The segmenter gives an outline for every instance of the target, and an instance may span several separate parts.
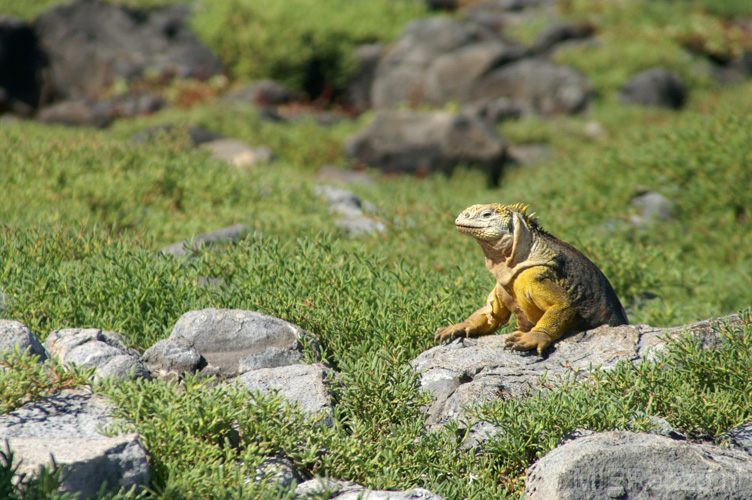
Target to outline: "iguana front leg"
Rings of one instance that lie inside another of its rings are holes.
[[[569,330],[576,329],[576,317],[577,313],[567,295],[560,286],[549,280],[544,279],[536,282],[532,295],[534,305],[544,313],[530,331],[524,332],[518,330],[508,336],[505,341],[505,348],[521,351],[537,350],[538,354],[542,356],[543,352],[556,340]]]
[[[487,298],[486,304],[468,317],[465,321],[446,327],[437,329],[435,333],[435,342],[441,342],[450,340],[456,337],[475,337],[490,334],[508,322],[512,312],[507,307],[502,304],[496,291],[495,286]]]

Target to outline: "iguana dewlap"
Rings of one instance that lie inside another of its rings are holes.
[[[461,233],[474,237],[483,249],[487,267],[497,280],[496,285],[487,298],[486,304],[468,317],[466,321],[436,330],[435,341],[443,341],[462,336],[472,337],[490,334],[508,322],[513,313],[516,319],[518,329],[506,338],[506,348],[524,351],[536,349],[539,354],[568,331],[580,331],[606,324],[613,326],[628,324],[626,313],[607,278],[591,261],[575,248],[544,231],[533,216],[526,213],[527,206],[515,205],[488,204],[471,206],[460,213],[455,222],[457,228]]]

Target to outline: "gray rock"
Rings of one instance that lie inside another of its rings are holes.
[[[485,421],[481,421],[471,426],[467,431],[467,435],[460,446],[463,450],[476,448],[487,441],[494,438],[498,434],[503,432],[502,428]]]
[[[580,500],[585,498],[594,500],[626,498],[667,500],[684,499],[752,499],[752,457],[741,451],[721,448],[713,445],[689,443],[651,434],[616,431],[594,434],[570,441],[548,453],[528,470],[524,499],[529,500]]]
[[[592,85],[584,76],[571,67],[558,65],[542,59],[524,59],[501,67],[486,75],[467,90],[467,101],[505,97],[545,115],[578,113],[586,109],[594,93]]]
[[[642,228],[649,226],[656,222],[664,222],[670,220],[676,205],[661,194],[656,192],[649,192],[634,198],[630,203],[639,211],[639,215],[631,216],[630,221],[634,226]]]
[[[666,420],[660,417],[654,416],[649,418],[653,428],[649,432],[652,434],[663,436],[677,440],[685,440],[686,436],[678,431]]]
[[[322,416],[326,425],[333,425],[331,413],[332,405],[332,394],[328,386],[329,380],[333,374],[332,370],[320,364],[293,364],[293,365],[270,368],[253,369],[244,373],[235,380],[243,385],[250,391],[259,391],[263,394],[277,392],[291,402],[298,403],[301,409],[309,414]]]
[[[62,470],[62,490],[87,496],[97,494],[105,481],[110,490],[149,484],[150,479],[147,456],[137,434],[132,433],[106,437],[100,430],[112,424],[114,420],[109,416],[111,407],[104,397],[78,390],[64,391],[44,400],[28,404],[8,414],[0,416],[0,441],[7,440],[16,460],[20,461],[19,474],[35,474],[40,466],[51,467],[51,455]]]
[[[314,478],[297,486],[295,493],[295,498],[300,500],[312,497],[319,498],[324,495],[332,500],[443,500],[443,498],[423,488],[415,488],[405,491],[371,490],[357,484],[341,480],[326,478]]]
[[[531,52],[537,54],[543,54],[549,51],[557,45],[563,42],[573,40],[580,40],[590,37],[594,32],[594,27],[590,25],[567,23],[561,24],[557,23],[549,26],[539,33],[531,46]]]
[[[175,134],[179,132],[186,133],[193,146],[195,146],[221,138],[222,136],[199,126],[191,125],[184,126],[172,124],[164,124],[151,127],[136,133],[129,138],[131,143],[138,144],[150,143],[162,136]]]
[[[300,99],[302,97],[280,83],[273,80],[259,80],[228,92],[223,99],[232,102],[239,102],[256,105],[262,107],[284,104]]]
[[[0,319],[0,353],[7,352],[13,352],[17,344],[21,351],[33,355],[39,356],[39,360],[43,361],[47,359],[48,355],[46,351],[35,335],[23,324],[17,321]]]
[[[205,309],[185,313],[177,322],[169,339],[182,345],[192,347],[205,358],[211,367],[215,368],[222,377],[233,377],[250,370],[283,366],[299,363],[304,359],[303,343],[308,344],[318,357],[319,343],[316,336],[288,322],[256,312],[240,310],[220,309]]]
[[[638,74],[629,79],[622,87],[619,97],[622,102],[629,104],[636,104],[648,106],[664,107],[674,109],[680,109],[684,104],[687,92],[686,87],[678,76],[661,68],[654,68]]]
[[[743,450],[747,453],[752,456],[752,423],[747,423],[734,428],[725,433],[719,440],[719,441],[728,443],[738,448]]]
[[[353,77],[349,81],[345,90],[345,97],[348,104],[357,112],[363,112],[371,107],[371,92],[378,64],[384,49],[383,44],[370,44],[357,47],[354,52],[357,63],[357,70]]]
[[[386,48],[377,66],[371,92],[371,102],[374,108],[380,109],[394,107],[403,104],[414,105],[422,102],[426,94],[426,72],[429,67],[438,57],[471,43],[498,38],[493,32],[474,23],[468,23],[445,17],[432,17],[412,21],[404,29],[396,41]]]
[[[142,360],[149,371],[154,375],[163,378],[179,377],[183,375],[198,372],[207,365],[206,361],[196,349],[171,339],[164,339],[159,341],[144,352]]]
[[[431,104],[442,105],[450,101],[464,103],[477,99],[470,92],[474,85],[492,70],[505,64],[522,58],[526,54],[526,50],[521,46],[505,43],[499,40],[492,40],[483,42],[470,44],[448,53],[439,56],[431,64],[426,75],[425,89],[426,95],[424,100]]]
[[[270,458],[265,460],[256,468],[255,482],[266,480],[279,486],[286,489],[303,482],[304,480],[302,476],[294,467],[290,460],[277,458]]]
[[[117,333],[95,329],[84,329],[75,328],[53,331],[43,344],[50,356],[57,356],[63,363],[86,367],[96,367],[95,376],[100,377],[129,377],[150,379],[151,375],[142,362],[137,351],[126,346],[122,339]]]
[[[253,147],[242,141],[236,139],[226,138],[222,138],[203,143],[202,146],[210,151],[213,158],[224,161],[238,167],[247,167],[269,162],[273,160],[273,155],[270,149],[263,146],[257,147]]]
[[[359,197],[353,193],[337,187],[329,185],[320,185],[314,187],[315,193],[323,198],[334,212],[344,216],[361,215],[365,212],[374,214],[377,210],[377,207],[371,203],[365,202]]]
[[[77,0],[52,7],[37,18],[35,28],[41,46],[49,60],[49,90],[53,95],[64,98],[86,97],[111,84],[116,77],[129,81],[143,77],[148,71],[168,76],[203,78],[219,73],[223,69],[220,61],[208,48],[201,44],[189,29],[187,19],[192,9],[189,4],[173,5],[150,10],[90,0]]]
[[[404,491],[376,490],[364,489],[360,491],[352,491],[341,493],[331,500],[444,500],[444,498],[424,488],[414,488]]]
[[[160,255],[172,255],[179,256],[184,255],[189,251],[196,251],[201,245],[210,246],[215,244],[240,240],[251,231],[251,228],[243,224],[236,224],[212,232],[199,234],[195,236],[190,240],[174,243],[160,250]]]
[[[516,120],[526,115],[532,114],[533,109],[520,103],[504,97],[494,99],[487,99],[473,102],[462,107],[461,113],[477,116],[485,121],[492,126],[504,121],[511,120]]]
[[[36,117],[37,121],[52,124],[60,124],[74,126],[89,126],[101,128],[107,127],[115,120],[121,118],[127,118],[151,114],[165,107],[167,103],[160,95],[153,93],[132,93],[112,98],[95,100],[87,98],[66,100],[41,109]]]
[[[327,493],[329,498],[334,498],[335,495],[358,491],[362,492],[365,488],[362,486],[352,482],[330,478],[317,477],[299,484],[295,489],[295,499],[305,499],[310,497],[314,497],[318,498]]]
[[[420,176],[436,172],[450,174],[458,164],[478,167],[485,172],[490,185],[498,184],[506,154],[507,145],[503,138],[483,121],[475,117],[442,112],[423,113],[407,110],[377,112],[374,118],[366,128],[346,139],[345,148],[347,156],[353,161],[377,168],[386,173],[412,173]]]
[[[456,339],[450,343],[429,349],[412,361],[412,366],[420,375],[421,387],[433,394],[434,402],[428,410],[428,424],[460,418],[466,408],[501,397],[520,397],[541,391],[540,380],[543,375],[547,376],[549,383],[556,384],[561,378],[576,375],[578,380],[587,377],[591,369],[611,369],[620,361],[636,362],[655,359],[665,348],[665,337],[690,334],[705,348],[717,346],[723,337],[719,332],[724,323],[733,327],[742,324],[737,314],[727,317],[699,322],[675,328],[662,329],[643,325],[605,326],[572,335],[556,342],[546,358],[527,353],[521,354],[503,349],[506,335],[492,335],[471,339]]]
[[[365,216],[348,216],[338,219],[336,222],[337,227],[341,228],[346,234],[354,237],[372,235],[377,235],[386,233],[386,226],[381,222]]]
[[[544,162],[553,158],[553,151],[551,147],[546,144],[525,144],[527,145],[510,146],[508,149],[508,155],[511,162],[523,165],[531,165]]]
[[[74,126],[89,126],[103,128],[110,124],[110,120],[105,116],[97,114],[92,102],[83,99],[60,102],[45,108],[37,114],[36,119],[42,123],[67,125]]]

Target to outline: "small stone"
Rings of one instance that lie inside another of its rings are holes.
[[[328,387],[329,379],[333,374],[332,370],[320,364],[294,364],[294,365],[255,369],[247,371],[237,378],[237,382],[243,385],[250,391],[259,391],[263,394],[277,392],[291,402],[299,403],[302,410],[310,414],[323,416],[325,424],[331,426],[333,422],[331,414],[331,409],[333,404],[332,395]]]
[[[303,477],[294,467],[291,461],[286,459],[270,458],[265,460],[257,467],[256,472],[255,481],[267,480],[272,483],[276,483],[280,488],[289,488],[295,484],[299,484],[303,482]]]
[[[130,377],[150,379],[151,375],[141,361],[137,351],[126,346],[118,333],[96,329],[88,329],[75,328],[54,331],[50,334],[44,344],[50,355],[58,357],[62,363],[71,364],[83,367],[96,367],[95,377]]]
[[[622,87],[619,99],[625,103],[678,109],[682,107],[686,99],[687,91],[685,85],[678,76],[661,68],[654,68],[631,77]]]
[[[180,376],[197,372],[206,366],[207,362],[196,349],[171,339],[164,339],[159,341],[150,348],[145,351],[142,358],[145,365],[153,374],[162,377]]]
[[[209,246],[222,243],[240,240],[251,232],[251,228],[243,224],[236,224],[212,232],[199,234],[195,236],[190,240],[174,243],[160,250],[160,255],[173,255],[178,256],[185,255],[189,250],[196,251],[200,245]]]
[[[0,319],[0,354],[4,352],[13,352],[17,345],[22,353],[39,356],[39,361],[45,361],[48,357],[48,353],[30,329],[20,322],[12,320]]]

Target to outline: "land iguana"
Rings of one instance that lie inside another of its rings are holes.
[[[628,324],[627,315],[608,280],[598,268],[578,250],[543,230],[533,214],[527,214],[527,206],[521,205],[488,204],[471,206],[460,213],[454,223],[459,231],[476,239],[484,251],[487,268],[498,282],[488,297],[486,304],[460,323],[438,329],[435,334],[435,341],[445,341],[457,337],[473,337],[491,334],[508,322],[512,313],[516,316],[517,330],[506,338],[506,348],[524,351],[536,349],[540,356],[555,341],[569,331],[580,331],[606,324],[613,326]]]

